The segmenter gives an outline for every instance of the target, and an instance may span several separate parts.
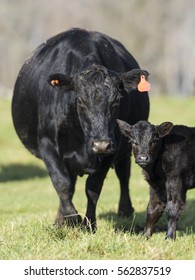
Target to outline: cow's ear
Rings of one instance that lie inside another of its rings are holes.
[[[131,130],[132,132],[131,127],[131,125],[130,125],[124,121],[117,119],[117,122],[119,126],[119,128],[122,134],[128,138],[131,138]]]
[[[156,126],[159,137],[161,138],[169,134],[173,126],[173,123],[169,122],[164,122],[160,124],[161,125]]]
[[[122,73],[121,76],[123,86],[126,92],[129,93],[132,91],[137,90],[141,92],[146,92],[150,90],[150,84],[147,80],[147,78],[149,75],[149,73],[145,70],[138,69],[134,69],[130,71],[125,73]]]
[[[48,81],[50,85],[51,86],[61,90],[66,91],[73,90],[74,88],[74,82],[73,78],[70,77],[63,74],[57,74],[59,73],[50,75]]]

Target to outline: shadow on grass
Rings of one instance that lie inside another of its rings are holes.
[[[13,181],[25,180],[35,178],[37,177],[42,178],[47,176],[48,175],[45,169],[42,168],[32,164],[25,164],[27,165],[19,164],[9,164],[11,165],[4,166],[0,166],[0,183],[4,182]]]
[[[108,212],[106,213],[98,215],[100,219],[105,219],[111,222],[115,230],[116,231],[129,232],[130,234],[134,234],[138,235],[143,233],[146,219],[146,212],[140,212],[134,213],[131,217],[127,218],[119,217],[116,213],[112,212]],[[195,232],[195,215],[194,211],[195,207],[195,200],[188,200],[186,206],[185,212],[184,213],[181,217],[177,225],[177,231],[178,231],[180,235],[190,235]],[[167,230],[167,224],[166,215],[165,212],[158,222],[156,226],[155,232],[164,232],[165,235]]]
[[[137,219],[140,220],[140,217],[142,221],[143,220],[145,216],[145,213],[135,213],[131,216],[127,218],[118,216],[118,214],[110,211],[111,212],[104,213],[99,215],[99,219],[103,219],[107,220],[111,222],[116,232],[117,231],[128,232],[131,234],[136,233],[134,234],[139,234],[143,232],[144,228],[144,221],[142,224],[140,221],[138,223]]]

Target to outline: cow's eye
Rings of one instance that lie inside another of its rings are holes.
[[[77,99],[77,103],[78,105],[82,105],[83,104],[83,100],[82,102],[81,98],[78,97]]]
[[[85,105],[83,101],[79,96],[77,99],[77,105],[79,105],[79,107],[84,108],[85,108]]]
[[[112,111],[114,111],[114,112],[118,110],[119,110],[119,103],[116,103],[112,104]]]
[[[110,99],[110,104],[111,102],[112,106],[119,106],[121,97],[120,95],[116,94],[116,95],[111,98],[113,99]]]

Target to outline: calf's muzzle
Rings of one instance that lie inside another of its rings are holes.
[[[143,154],[139,155],[136,157],[136,163],[140,165],[141,166],[147,166],[151,161],[151,157],[147,155]]]

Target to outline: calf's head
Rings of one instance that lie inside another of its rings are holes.
[[[141,166],[142,167],[144,167],[151,163],[155,160],[158,153],[158,148],[162,138],[166,136],[171,130],[173,126],[174,125],[170,122],[164,122],[159,125],[156,126],[146,121],[140,121],[134,125],[130,125],[125,122],[121,120],[117,120],[120,129],[122,133],[123,134],[127,137],[132,145],[133,152],[135,157],[135,162]]]
[[[79,121],[85,136],[89,145],[89,150],[93,152],[102,154],[107,153],[113,153],[115,145],[114,140],[114,129],[120,106],[120,100],[123,95],[130,91],[135,90],[140,82],[141,77],[147,78],[148,72],[143,70],[137,69],[122,74],[111,71],[104,67],[99,65],[93,65],[82,71],[73,77],[68,77],[62,74],[55,74],[50,76],[49,80],[51,85],[59,90],[64,91],[64,94],[72,94],[69,92],[75,92],[75,105]],[[148,89],[144,89],[141,91],[145,91]]]

